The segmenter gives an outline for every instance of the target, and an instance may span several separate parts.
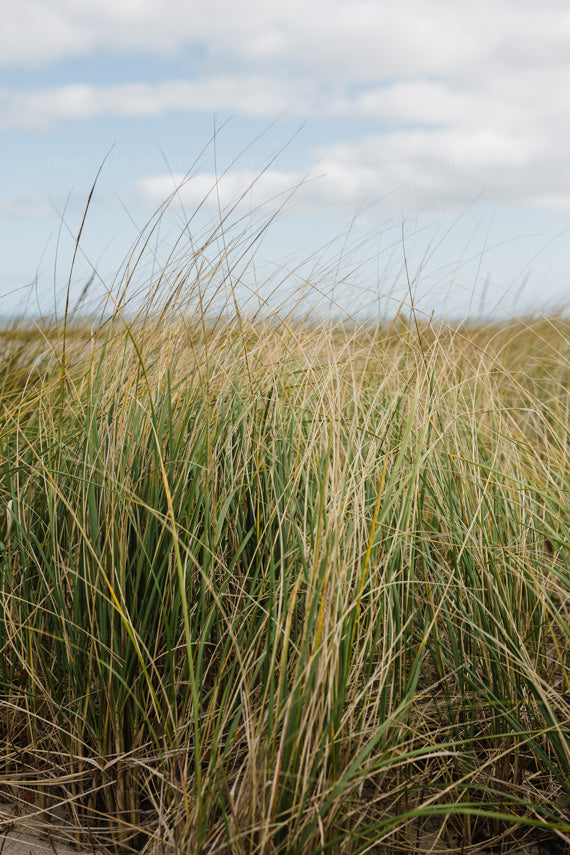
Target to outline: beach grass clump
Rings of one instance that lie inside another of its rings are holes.
[[[22,823],[39,808],[52,835],[103,851],[205,853],[306,853],[522,851],[526,841],[570,840],[570,530],[570,326],[560,318],[453,327],[400,319],[363,323],[300,319],[298,311],[249,317],[230,303],[216,315],[189,301],[177,275],[170,292],[129,313],[120,302],[94,325],[72,315],[49,326],[18,324],[2,333],[0,365],[0,792]]]

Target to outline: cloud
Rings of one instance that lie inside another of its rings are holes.
[[[396,6],[386,0],[313,0],[310,4],[297,0],[282,4],[260,0],[211,0],[207,3],[188,3],[183,0],[81,0],[5,0],[0,38],[0,62],[5,65],[35,67],[66,58],[91,55],[98,51],[121,55],[130,52],[169,55],[202,44],[208,60],[233,65],[282,65],[309,73],[322,81],[365,81],[422,75],[451,75],[469,66],[477,74],[483,64],[503,56],[508,64],[527,66],[566,62],[570,20],[565,0],[545,0],[540,4],[518,0],[481,0],[476,4],[458,3],[454,0],[402,0]]]
[[[189,177],[179,174],[150,176],[137,180],[127,193],[128,201],[157,208],[174,194],[191,212],[201,206],[207,209],[219,209],[226,210],[234,205],[242,210],[256,211],[263,210],[277,210],[283,206],[295,191],[303,196],[304,176],[294,171],[267,170],[259,173],[246,169],[237,169],[217,177],[214,173],[202,172]]]
[[[558,144],[531,133],[523,138],[508,129],[488,127],[463,128],[459,127],[434,130],[411,130],[371,136],[352,142],[324,146],[319,150],[318,168],[330,181],[346,204],[357,205],[387,197],[396,209],[418,211],[426,207],[432,212],[450,212],[473,202],[481,195],[486,202],[513,208],[534,206],[570,209],[570,167],[562,138]]]
[[[183,0],[123,0],[119,3],[114,0],[52,0],[7,0],[3,6],[3,24],[0,36],[0,60],[2,64],[33,67],[71,57],[85,56],[100,51],[123,54],[130,51],[167,55],[196,44],[206,45],[209,57],[249,63],[283,63],[313,70],[320,68],[343,79],[369,79],[375,68],[380,76],[388,69],[400,73],[434,70],[464,62],[469,52],[480,53],[474,25],[485,29],[488,43],[491,36],[483,11],[456,10],[450,0],[433,0],[429,7],[420,0],[403,0],[395,10],[389,3],[366,0],[315,0],[308,5],[300,0],[291,0],[285,5],[253,0],[245,0],[238,4],[225,0],[189,4]],[[488,0],[477,5],[487,7],[492,3]],[[472,25],[465,28],[466,18]]]
[[[396,206],[446,210],[473,200],[483,192],[490,203],[517,206],[537,205],[566,210],[570,205],[570,166],[566,149],[570,123],[564,95],[570,87],[570,13],[564,0],[483,0],[473,5],[451,0],[404,0],[396,6],[384,0],[291,0],[286,4],[249,0],[238,4],[223,0],[191,5],[183,0],[82,0],[9,0],[4,4],[0,43],[0,62],[7,66],[41,66],[71,57],[105,54],[193,58],[192,78],[179,77],[158,83],[141,80],[102,85],[76,82],[61,86],[0,91],[0,127],[33,129],[108,115],[157,117],[173,111],[222,111],[270,120],[284,112],[337,131],[343,121],[342,138],[361,137],[319,146],[309,157],[306,165],[325,177],[300,188],[296,203],[304,206],[332,205],[356,207],[389,195]],[[301,174],[274,171],[261,177],[247,203],[255,206],[264,195],[275,197],[301,180]],[[157,203],[171,190],[171,179],[148,175],[132,191]],[[256,176],[242,171],[226,177],[218,187],[228,200]],[[216,179],[207,173],[194,177],[183,192],[199,203]]]
[[[201,172],[184,182],[182,175],[161,175],[142,177],[129,191],[131,202],[158,207],[177,187],[184,204],[192,210],[201,205],[225,208],[240,200],[241,209],[279,208],[286,200],[300,209],[353,211],[381,201],[391,206],[396,214],[427,209],[433,214],[454,212],[482,197],[487,202],[512,208],[533,206],[570,210],[570,169],[561,140],[554,166],[544,159],[539,139],[523,138],[500,129],[485,128],[475,131],[467,129],[417,130],[374,135],[351,142],[322,146],[314,153],[313,168],[306,177],[297,171],[268,170],[261,175],[249,170],[234,170],[217,179],[213,173]]]
[[[75,83],[62,86],[18,92],[5,88],[0,90],[0,127],[34,129],[53,126],[63,121],[89,119],[104,115],[153,117],[172,111],[189,111],[202,110],[210,112],[225,110],[248,116],[275,117],[295,101],[298,109],[308,108],[311,93],[293,93],[285,82],[253,76],[238,78],[226,75],[196,81],[176,80],[155,84],[141,82],[103,86]]]

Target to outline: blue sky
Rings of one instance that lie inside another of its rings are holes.
[[[75,301],[94,268],[98,273],[90,295],[97,305],[150,215],[187,176],[152,240],[152,253],[138,272],[150,279],[177,246],[175,270],[180,270],[235,201],[240,200],[225,224],[239,261],[235,269],[244,303],[257,291],[278,301],[307,277],[342,308],[350,312],[392,311],[408,292],[405,261],[418,309],[442,315],[511,314],[566,305],[570,292],[570,114],[566,96],[570,83],[570,10],[564,0],[481,0],[476,4],[455,0],[367,0],[292,0],[286,4],[257,0],[195,2],[191,0],[5,0],[0,38],[0,129],[3,151],[0,192],[0,313],[62,311],[75,241],[93,180],[107,155],[87,218],[71,285]],[[212,268],[222,245],[215,240],[204,252]],[[249,247],[267,220],[276,216],[266,235]],[[287,285],[285,271],[295,269]]]

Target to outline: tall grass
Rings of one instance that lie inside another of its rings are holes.
[[[202,298],[203,271],[194,257],[182,286],[179,267],[167,290],[129,314],[121,303],[93,329],[73,315],[49,327],[18,325],[3,333],[0,367],[1,456],[0,489],[0,790],[24,822],[39,807],[52,834],[100,850],[191,853],[320,853],[482,851],[520,852],[527,839],[570,841],[570,647],[569,642],[570,328],[561,318],[449,329],[397,320],[390,324],[307,323],[294,314],[249,317],[224,311],[214,317]],[[202,296],[189,312],[189,286]]]

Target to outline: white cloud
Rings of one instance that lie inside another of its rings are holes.
[[[202,172],[187,178],[180,174],[151,176],[138,180],[128,192],[129,201],[149,205],[156,209],[175,192],[180,201],[192,211],[202,205],[206,208],[227,210],[230,206],[236,205],[243,210],[256,211],[262,209],[277,210],[286,202],[291,193],[296,190],[303,196],[303,175],[293,171],[267,170],[259,174],[246,169],[231,171],[218,177],[213,173]]]
[[[354,210],[386,199],[397,214],[428,209],[432,213],[456,211],[482,196],[486,202],[513,208],[537,206],[565,210],[570,210],[570,168],[562,139],[553,164],[545,161],[539,140],[520,138],[505,131],[486,128],[476,131],[466,130],[419,130],[371,136],[354,142],[324,146],[316,153],[311,174],[306,178],[298,172],[268,170],[260,175],[248,170],[234,170],[217,180],[213,173],[198,173],[185,183],[181,175],[149,176],[138,181],[130,191],[130,201],[158,206],[179,186],[181,200],[192,210],[204,202],[208,208],[220,204],[223,210],[242,197],[240,206],[251,210],[264,206],[278,209],[293,189],[292,204],[299,208]]]
[[[570,123],[565,94],[570,88],[570,13],[565,0],[483,0],[470,4],[449,0],[403,0],[396,6],[386,0],[291,0],[286,4],[272,0],[188,2],[184,0],[51,0],[6,0],[0,32],[0,64],[37,66],[68,57],[108,54],[174,54],[198,46],[203,54],[193,78],[159,82],[135,81],[103,85],[72,84],[42,89],[0,90],[0,126],[31,129],[104,115],[158,117],[169,111],[224,111],[271,120],[283,112],[315,122],[322,120],[344,121],[344,139],[352,121],[368,122],[368,136],[347,143],[322,145],[308,164],[327,177],[304,186],[297,196],[297,204],[358,206],[395,192],[393,204],[444,209],[471,201],[483,191],[488,202],[511,205],[537,205],[566,209],[570,206],[570,163],[567,152]],[[267,172],[259,181],[253,194],[258,202],[265,191],[269,198],[300,181],[300,173]],[[171,182],[160,177],[142,179],[136,193],[157,203],[171,190]],[[229,199],[255,176],[238,171],[225,178],[219,189]],[[194,177],[183,192],[200,201],[214,182],[212,174]]]
[[[251,116],[275,116],[287,108],[295,97],[299,110],[310,103],[310,94],[293,93],[285,82],[253,76],[239,78],[225,75],[197,81],[174,80],[159,84],[131,83],[104,86],[88,85],[80,83],[42,89],[16,92],[8,89],[0,89],[0,127],[32,129],[55,125],[62,121],[87,119],[103,115],[134,116],[158,116],[168,111],[183,111],[204,110],[212,113],[218,110],[225,110]]]
[[[474,201],[481,193],[486,201],[508,207],[527,206],[551,206],[555,199],[557,208],[570,208],[570,167],[563,142],[550,150],[552,160],[545,160],[543,140],[531,136],[522,138],[505,130],[489,128],[401,132],[374,136],[354,142],[324,147],[320,151],[319,170],[333,179],[346,203],[355,205],[375,201],[391,193],[393,204],[404,210],[419,210],[427,206],[431,211],[449,211]]]
[[[569,18],[565,0],[544,0],[539,4],[517,0],[483,0],[470,4],[449,0],[402,0],[396,5],[384,0],[293,0],[285,4],[271,0],[209,0],[208,4],[179,0],[57,0],[4,0],[0,36],[0,62],[5,65],[37,66],[52,61],[102,51],[121,54],[130,51],[170,54],[193,44],[202,44],[216,61],[251,65],[282,64],[314,74],[322,81],[365,81],[422,75],[451,74],[470,66],[474,74],[481,70],[481,64],[505,56],[507,64],[549,64],[566,61]]]

